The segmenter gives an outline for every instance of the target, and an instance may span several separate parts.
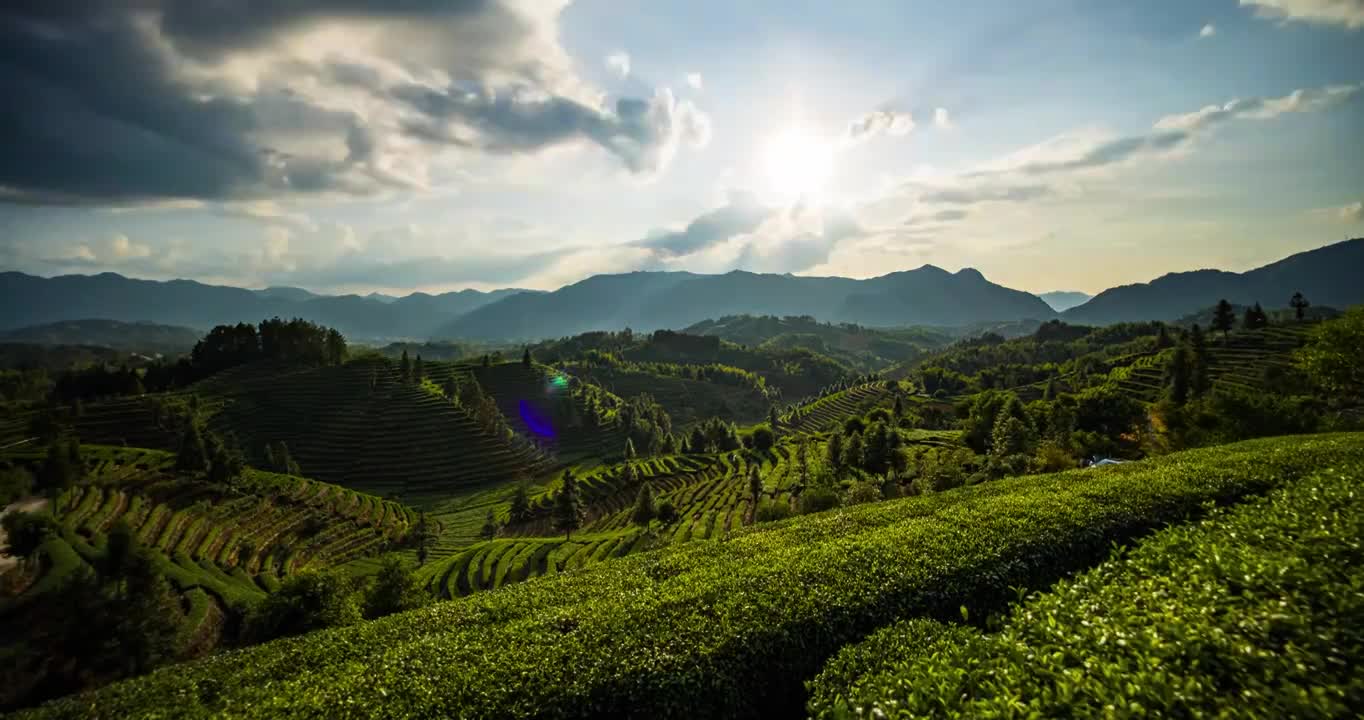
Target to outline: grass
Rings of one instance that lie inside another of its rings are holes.
[[[20,717],[258,717],[344,715],[351,717],[603,717],[749,717],[800,712],[804,685],[839,648],[901,618],[954,616],[964,604],[974,616],[1003,607],[1018,587],[1043,587],[1106,556],[1112,544],[1199,514],[1208,502],[1226,503],[1279,486],[1327,467],[1364,463],[1364,436],[1326,435],[1255,441],[1184,453],[1110,469],[1016,478],[941,493],[795,518],[760,531],[741,531],[723,542],[692,543],[526,582],[350,628],[319,632],[209,658],[52,703]]]

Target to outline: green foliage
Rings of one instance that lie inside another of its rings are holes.
[[[35,480],[31,472],[23,466],[14,466],[10,467],[0,467],[0,508],[15,501],[28,496],[34,491]]]
[[[1132,551],[1020,605],[998,633],[991,634],[919,620],[894,625],[841,652],[811,686],[810,715],[817,718],[868,717],[1073,717],[1079,709],[1109,708],[1107,715],[1169,717],[1349,717],[1364,703],[1364,683],[1352,665],[1364,644],[1364,597],[1356,590],[1364,580],[1357,540],[1364,531],[1364,498],[1357,491],[1364,467],[1356,459],[1331,471],[1297,480],[1264,500],[1254,501],[1197,524],[1167,529]]]
[[[657,502],[657,519],[665,525],[675,522],[678,518],[675,506],[671,499],[665,498]]]
[[[1291,298],[1289,305],[1294,310],[1295,318],[1298,322],[1302,322],[1307,310],[1312,304],[1305,298],[1301,292],[1295,292]]]
[[[497,536],[499,528],[492,510],[488,510],[484,523],[480,530],[480,537],[486,540],[490,540]]]
[[[84,468],[79,459],[79,446],[74,440],[53,442],[49,447],[37,480],[37,487],[52,496],[71,487],[84,477]]]
[[[794,516],[795,512],[789,502],[782,500],[763,500],[757,507],[755,518],[755,523],[767,523],[780,521]]]
[[[1364,307],[1353,307],[1338,318],[1323,322],[1311,330],[1309,342],[1298,354],[1298,364],[1325,390],[1356,399],[1364,397],[1364,338]]]
[[[760,425],[752,431],[752,440],[754,449],[760,451],[769,451],[775,444],[776,440],[776,436],[770,425]]]
[[[206,470],[209,465],[208,452],[198,423],[191,418],[186,422],[181,434],[175,469],[185,472],[196,473]]]
[[[863,481],[858,481],[851,484],[844,494],[842,500],[842,505],[849,506],[879,501],[883,498],[880,486],[871,482]]]
[[[871,504],[795,519],[761,532],[740,532],[725,542],[680,544],[369,623],[245,649],[48,705],[32,717],[85,716],[93,706],[111,718],[163,714],[273,717],[324,713],[344,705],[349,716],[422,717],[458,714],[475,717],[722,717],[793,716],[803,701],[802,686],[839,647],[899,618],[948,614],[963,606],[980,618],[1014,596],[1011,587],[1042,587],[1103,557],[1113,543],[1198,512],[1207,503],[1257,494],[1324,468],[1364,463],[1364,438],[1356,434],[1259,441],[1198,451],[1108,470],[1022,477],[939,494]]]
[[[640,487],[631,516],[631,521],[638,525],[646,526],[658,515],[652,489],[649,483],[645,482]]]
[[[323,628],[349,625],[361,621],[361,610],[356,597],[356,583],[350,576],[339,572],[307,572],[288,577],[277,591],[273,592],[250,609],[243,626],[243,635],[246,642],[257,643],[276,638],[300,634]]]
[[[1254,330],[1263,328],[1269,325],[1269,320],[1267,315],[1258,302],[1251,307],[1247,307],[1244,314],[1242,325],[1246,330]]]
[[[821,484],[808,487],[799,495],[798,506],[800,514],[808,514],[826,511],[838,507],[841,499],[836,489],[830,486]]]
[[[431,601],[431,597],[422,586],[422,582],[399,556],[389,555],[383,559],[379,571],[372,580],[365,597],[363,614],[365,618],[372,619],[423,607]]]
[[[1225,340],[1226,336],[1234,326],[1235,320],[1234,310],[1230,304],[1226,299],[1220,299],[1215,308],[1211,326],[1214,330],[1222,332]]]
[[[510,500],[509,515],[509,521],[514,524],[523,522],[529,519],[531,515],[527,488],[525,482],[518,482],[514,490]]]
[[[573,530],[578,529],[581,525],[585,509],[578,492],[577,480],[571,469],[566,469],[562,477],[561,485],[554,498],[554,520],[555,528],[566,533],[567,537],[571,538]]]
[[[8,543],[4,550],[5,554],[25,559],[32,558],[48,539],[56,535],[59,527],[54,518],[50,514],[15,511],[5,514],[0,524],[3,528]]]

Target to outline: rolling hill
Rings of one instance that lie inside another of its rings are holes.
[[[478,308],[444,325],[437,334],[457,338],[553,338],[596,330],[682,328],[710,318],[741,314],[766,315],[806,315],[828,322],[848,322],[871,326],[962,325],[976,322],[1050,318],[1056,313],[1036,296],[991,283],[975,270],[965,269],[953,274],[930,265],[866,280],[833,277],[804,277],[735,271],[718,276],[676,272],[640,272],[618,275],[598,275],[546,294],[513,296]]]
[[[1101,325],[1142,320],[1175,320],[1185,315],[1216,304],[1222,298],[1243,306],[1259,302],[1267,309],[1285,307],[1293,293],[1302,291],[1313,304],[1342,308],[1364,302],[1364,284],[1359,277],[1364,264],[1364,238],[1357,238],[1296,254],[1265,266],[1241,273],[1210,269],[1168,274],[1147,283],[1131,284],[1105,290],[1087,302],[1060,314],[1066,322]]]
[[[0,343],[22,343],[49,346],[82,346],[103,347],[124,351],[173,355],[189,352],[202,334],[191,328],[145,322],[125,322],[97,319],[63,321],[0,332]]]
[[[0,272],[0,330],[91,318],[106,318],[122,322],[147,322],[206,329],[214,325],[256,321],[267,317],[301,318],[333,327],[354,338],[425,338],[444,323],[465,312],[524,291],[511,289],[482,292],[470,290],[435,295],[416,293],[389,302],[357,296],[317,296],[297,288],[273,288],[261,291],[205,284],[188,280],[156,281],[132,279],[113,273],[44,278],[17,272]]]

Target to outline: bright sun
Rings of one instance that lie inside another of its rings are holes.
[[[833,169],[834,149],[831,143],[809,132],[791,129],[783,131],[767,140],[762,149],[761,160],[768,191],[781,200],[787,202],[795,201],[818,202],[830,179]]]

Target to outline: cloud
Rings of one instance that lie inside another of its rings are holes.
[[[1289,112],[1315,112],[1331,108],[1355,97],[1364,85],[1350,84],[1295,90],[1288,95],[1275,98],[1256,98],[1232,100],[1222,105],[1210,105],[1190,113],[1166,116],[1157,121],[1154,127],[1159,131],[1172,131],[1191,132],[1207,130],[1216,125],[1235,119],[1269,120]]]
[[[120,259],[148,257],[151,253],[150,248],[144,244],[139,244],[131,242],[127,236],[122,234],[117,234],[110,240],[109,247],[111,253],[114,258]]]
[[[619,51],[609,54],[605,59],[605,63],[608,68],[624,77],[630,75],[631,65],[631,59],[629,54],[623,51]]]
[[[844,137],[847,142],[855,143],[881,135],[900,136],[907,134],[914,129],[915,124],[910,113],[884,110],[879,110],[866,113],[850,123]]]
[[[1356,201],[1343,206],[1314,210],[1313,214],[1343,223],[1352,224],[1364,221],[1364,201]]]
[[[933,117],[933,123],[935,127],[942,129],[949,129],[953,127],[948,111],[945,108],[939,107],[934,110]]]
[[[1253,8],[1256,16],[1288,22],[1299,22],[1330,25],[1341,25],[1354,31],[1364,27],[1364,0],[1240,0],[1240,6]]]
[[[657,231],[649,236],[632,244],[638,247],[654,250],[665,256],[680,256],[702,251],[727,241],[734,236],[753,231],[773,213],[772,209],[756,203],[751,195],[740,193],[732,193],[728,203],[701,215],[688,223],[682,230]]]
[[[663,88],[650,97],[608,98],[580,79],[558,38],[559,15],[567,1],[481,0],[300,0],[284,3],[139,0],[125,3],[21,3],[0,22],[0,86],[24,103],[24,112],[0,113],[0,199],[22,203],[131,205],[192,200],[236,203],[296,196],[357,196],[425,188],[433,160],[445,153],[457,162],[471,153],[530,153],[554,146],[589,141],[612,152],[630,172],[651,173],[661,170],[685,141],[708,137],[709,120],[694,104],[678,102]],[[454,112],[434,113],[414,99],[441,98]]]
[[[1216,29],[1214,25],[1209,22],[1202,27],[1199,33],[1199,38],[1206,38],[1213,37],[1216,33]]]
[[[692,88],[699,91],[703,89],[703,79],[701,73],[697,72],[686,73],[685,78],[686,84]]]

